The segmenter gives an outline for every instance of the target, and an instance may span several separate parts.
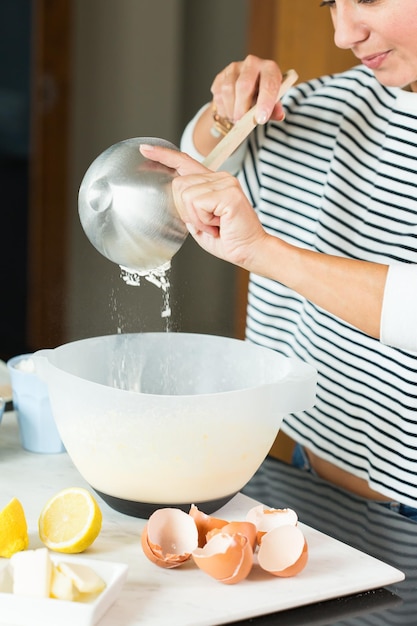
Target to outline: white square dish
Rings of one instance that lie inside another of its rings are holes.
[[[126,579],[128,567],[126,564],[91,559],[69,555],[50,555],[53,563],[65,562],[80,563],[90,567],[106,582],[106,587],[98,596],[94,596],[91,600],[82,602],[78,601],[72,602],[49,598],[33,598],[14,595],[9,589],[0,587],[0,623],[16,626],[72,626],[91,626],[95,625],[117,598]],[[9,561],[5,559],[0,564],[0,582],[1,575],[8,567]],[[7,576],[3,584],[7,586]]]

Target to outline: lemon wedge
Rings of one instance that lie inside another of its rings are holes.
[[[102,523],[102,514],[98,504],[90,492],[84,488],[72,487],[60,491],[47,502],[40,515],[38,525],[40,539],[48,548],[54,551],[64,553],[80,553],[87,549],[95,540],[100,532]]]
[[[0,512],[0,557],[10,558],[14,553],[24,550],[28,547],[29,541],[26,518],[23,508],[20,502],[17,498],[13,498]]]

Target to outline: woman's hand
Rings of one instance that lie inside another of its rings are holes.
[[[281,121],[284,115],[282,105],[277,101],[279,90],[282,80],[282,73],[275,61],[262,59],[253,55],[248,55],[244,61],[231,63],[215,77],[211,87],[211,91],[213,95],[213,102],[219,115],[235,122],[241,118],[252,106],[256,104],[256,112],[255,117],[258,124],[264,124],[270,119]]]
[[[256,103],[256,112],[255,117],[258,124],[264,124],[270,119],[281,121],[284,117],[284,113],[281,103],[277,101],[282,78],[282,74],[279,67],[274,61],[262,59],[253,55],[248,55],[245,60],[231,63],[215,77],[211,87],[213,98],[212,105],[207,107],[200,117],[195,126],[193,136],[194,145],[201,155],[206,156],[217,144],[221,137],[214,137],[212,133],[213,123],[213,111],[216,109],[219,116],[235,123]]]
[[[175,205],[181,217],[186,224],[192,236],[203,249],[219,258],[240,266],[250,269],[251,260],[256,258],[258,247],[267,236],[236,178],[226,172],[213,172],[184,153],[160,147],[143,145],[140,150],[145,157],[163,164],[177,171],[179,175],[172,183]]]
[[[142,146],[141,151],[147,158],[158,161],[176,170],[179,175],[172,183],[175,203],[182,218],[187,224],[190,232],[194,238],[207,252],[259,275],[265,276],[284,284],[309,300],[372,336],[379,337],[381,312],[387,271],[387,265],[324,254],[292,245],[279,238],[266,233],[236,179],[232,176],[223,172],[213,172],[184,153],[155,146]]]

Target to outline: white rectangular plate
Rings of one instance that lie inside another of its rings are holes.
[[[176,569],[163,569],[150,562],[139,549],[135,555],[135,567],[129,570],[129,586],[122,593],[117,607],[120,612],[120,624],[156,626],[213,626],[250,618],[382,587],[404,579],[403,573],[387,564],[307,526],[300,523],[309,545],[309,559],[305,568],[298,576],[291,578],[277,578],[268,574],[255,565],[247,579],[235,585],[225,585],[209,577],[190,562]],[[239,493],[233,500],[213,515],[230,521],[244,519],[248,510],[259,503]],[[130,594],[134,594],[135,613],[123,614],[123,596],[128,600]],[[115,626],[116,612],[112,611],[100,621],[100,626]]]
[[[123,564],[66,555],[51,555],[51,559],[56,563],[61,562],[70,562],[81,563],[91,567],[106,583],[106,588],[92,600],[87,602],[72,602],[55,599],[23,597],[0,591],[0,623],[21,626],[93,626],[99,620],[118,597],[127,575],[127,565]],[[8,560],[0,559],[0,568],[7,568]]]

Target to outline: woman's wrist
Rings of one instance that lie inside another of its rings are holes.
[[[213,118],[213,106],[211,102],[202,112],[195,125],[193,135],[193,142],[198,152],[206,157],[221,140],[223,136],[222,132],[220,132],[220,125],[216,128],[214,119]],[[218,131],[217,133],[213,132],[213,128]]]
[[[214,103],[213,102],[211,106],[212,118],[212,126],[210,130],[213,137],[217,138],[221,138],[228,134],[233,128],[234,124],[230,119],[220,116]]]
[[[283,248],[287,245],[284,241],[263,231],[247,248],[245,257],[239,265],[247,271],[270,279],[277,280],[276,275],[281,263],[281,256],[286,253]]]

